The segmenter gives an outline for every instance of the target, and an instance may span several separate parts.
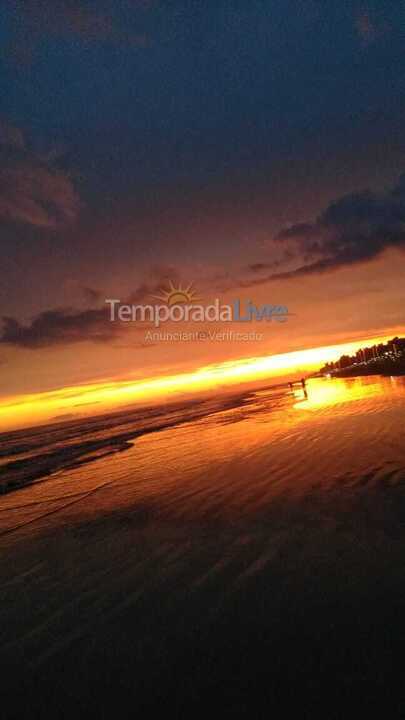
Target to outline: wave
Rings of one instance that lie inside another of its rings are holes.
[[[136,439],[146,434],[159,432],[212,415],[218,415],[218,423],[234,422],[243,418],[221,418],[221,413],[228,410],[237,410],[246,415],[249,407],[253,410],[257,402],[257,393],[249,391],[235,395],[200,401],[177,403],[162,407],[116,413],[88,419],[84,419],[44,426],[27,431],[17,431],[0,435],[0,469],[2,477],[0,481],[0,493],[4,494],[41,480],[63,470],[70,470],[112,454],[126,451],[132,447]]]

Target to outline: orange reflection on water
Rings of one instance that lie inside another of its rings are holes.
[[[307,395],[305,398],[302,390],[297,391],[296,395],[301,398],[293,407],[297,409],[314,410],[335,405],[339,405],[350,402],[368,399],[375,396],[380,395],[384,392],[384,384],[381,382],[371,382],[362,378],[358,378],[347,380],[333,378],[329,380],[315,380],[307,383]]]

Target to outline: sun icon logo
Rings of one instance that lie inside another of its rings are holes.
[[[160,294],[151,296],[155,299],[165,302],[169,306],[184,304],[191,304],[199,300],[193,287],[192,283],[185,287],[184,289],[180,283],[177,287],[170,281],[169,285],[169,289],[162,289]]]

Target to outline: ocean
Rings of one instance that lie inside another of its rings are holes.
[[[208,715],[256,717],[272,714],[282,718],[299,705],[300,717],[354,718],[381,705],[387,718],[404,717],[403,655],[405,582],[405,378],[309,379],[307,389],[278,386],[165,405],[0,434],[0,581],[2,709],[5,717],[82,717],[91,711],[101,718],[116,714],[126,717],[173,711],[177,717]]]

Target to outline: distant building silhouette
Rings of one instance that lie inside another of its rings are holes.
[[[395,337],[385,344],[381,343],[371,347],[367,347],[359,349],[354,356],[343,355],[335,362],[327,363],[320,369],[320,373],[325,374],[331,374],[357,366],[365,366],[372,363],[380,363],[386,361],[396,363],[405,358],[405,338]]]

